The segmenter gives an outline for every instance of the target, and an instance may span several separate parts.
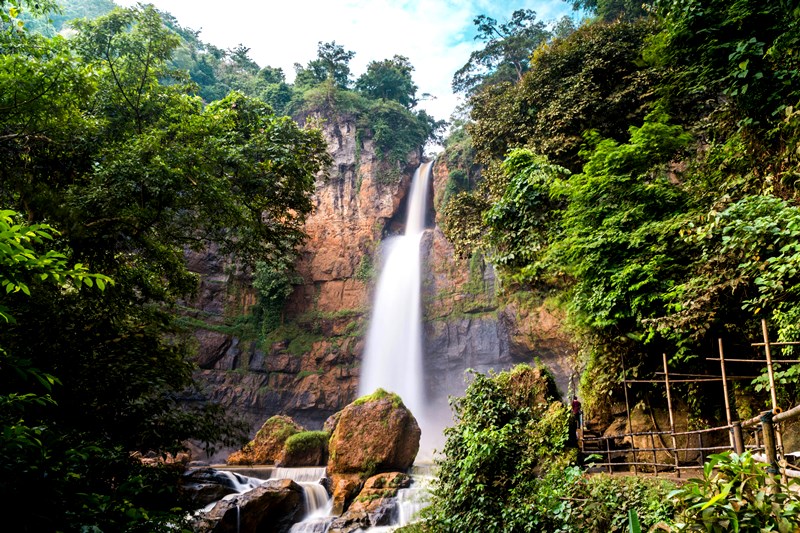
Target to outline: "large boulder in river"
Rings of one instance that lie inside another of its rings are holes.
[[[375,393],[358,399],[346,407],[342,411],[330,440],[329,447],[328,474],[360,474],[363,479],[378,473],[406,470],[412,465],[418,451],[421,433],[418,423],[410,411],[404,406],[400,397],[379,388]]]
[[[220,500],[224,497],[237,491],[227,473],[223,473],[211,468],[195,468],[187,470],[182,476],[179,483],[179,489],[183,497],[193,509],[201,508],[213,502]]]
[[[293,524],[301,520],[305,513],[303,490],[298,484],[291,480],[269,480],[262,485],[228,500],[219,501],[213,509],[194,518],[193,523],[194,530],[203,533],[287,533]]]
[[[247,444],[239,451],[235,452],[228,457],[227,462],[230,465],[271,464],[276,462],[281,455],[286,440],[294,434],[304,431],[303,427],[298,424],[288,416],[276,415],[267,420],[262,426],[252,441]]]

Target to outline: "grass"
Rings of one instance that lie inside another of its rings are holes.
[[[388,392],[381,388],[379,388],[371,394],[363,396],[355,400],[352,404],[355,406],[384,399],[390,399],[393,407],[397,408],[404,407],[402,400],[397,394]]]
[[[294,454],[306,452],[316,448],[323,448],[327,445],[330,435],[325,431],[303,431],[305,432],[296,433],[287,438],[284,445],[287,452]]]

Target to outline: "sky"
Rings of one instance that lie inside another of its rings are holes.
[[[349,65],[354,79],[364,72],[368,63],[402,55],[408,57],[415,70],[413,75],[419,94],[430,93],[434,98],[420,102],[419,106],[437,119],[447,120],[461,99],[453,94],[450,86],[453,74],[468,61],[470,53],[481,45],[474,40],[475,30],[473,19],[482,13],[504,23],[516,9],[528,8],[536,11],[538,20],[549,22],[566,15],[574,16],[570,4],[562,0],[228,0],[146,0],[160,10],[170,12],[182,26],[201,31],[200,38],[205,42],[224,49],[232,48],[240,44],[250,48],[250,57],[260,65],[282,68],[289,82],[294,80],[294,63],[305,64],[316,57],[318,42],[333,41],[356,54]],[[136,4],[138,0],[115,0],[117,4],[128,6]]]

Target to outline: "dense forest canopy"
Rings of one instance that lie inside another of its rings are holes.
[[[0,334],[0,499],[26,519],[22,530],[172,530],[184,520],[175,489],[178,469],[144,467],[131,453],[162,455],[181,450],[189,438],[214,446],[242,443],[244,426],[215,405],[187,400],[197,396],[192,384],[191,343],[175,320],[176,305],[197,288],[197,278],[184,263],[184,252],[213,244],[247,268],[258,270],[257,282],[264,298],[285,298],[298,245],[304,241],[303,223],[310,212],[315,180],[329,167],[330,159],[321,130],[302,126],[287,115],[353,113],[384,154],[387,167],[396,166],[442,126],[415,107],[416,90],[409,61],[401,56],[374,62],[354,84],[346,65],[353,55],[335,43],[320,43],[318,56],[301,69],[310,74],[290,86],[280,69],[256,65],[243,45],[224,51],[200,41],[196,32],[180,27],[175,19],[146,5],[122,10],[105,1],[56,3],[17,0],[0,2]]]
[[[450,197],[444,211],[443,228],[463,257],[481,251],[495,263],[508,291],[532,291],[561,301],[573,330],[583,342],[586,368],[582,390],[591,406],[601,409],[620,392],[623,359],[633,375],[655,371],[663,351],[682,368],[702,369],[719,336],[740,347],[748,346],[765,316],[782,340],[797,340],[800,309],[796,245],[798,105],[798,32],[800,5],[792,0],[771,2],[698,0],[641,2],[573,2],[572,4],[595,15],[579,28],[560,34],[544,33],[541,44],[530,50],[530,63],[519,79],[492,80],[501,69],[479,74],[468,102],[470,117],[460,130],[459,152],[470,146],[473,159],[482,165],[482,180],[463,189],[463,167],[450,157],[452,189],[463,191]],[[786,387],[783,402],[797,402],[796,385]],[[709,404],[694,414],[701,418],[720,415]],[[508,27],[522,39],[528,30],[518,25]],[[489,41],[482,53],[491,53],[494,45]],[[486,19],[475,19],[479,28],[486,27]],[[700,397],[697,389],[688,398]]]
[[[800,341],[800,207],[797,106],[800,102],[800,2],[743,0],[573,0],[570,4],[591,14],[581,26],[560,34],[545,29],[519,76],[500,77],[508,68],[474,69],[474,57],[494,56],[497,45],[491,39],[454,78],[454,88],[463,86],[465,73],[475,73],[469,81],[468,115],[445,142],[449,193],[440,214],[443,229],[464,259],[484,255],[495,265],[505,295],[562,310],[581,349],[582,377],[578,392],[588,417],[605,423],[629,401],[651,410],[665,403],[663,384],[630,386],[623,399],[623,378],[660,378],[664,353],[673,372],[718,374],[717,341],[722,338],[728,353],[764,359],[750,344],[760,340],[761,319],[767,319],[773,340]],[[448,441],[424,531],[458,531],[463,523],[478,531],[634,531],[639,527],[620,510],[637,510],[643,530],[777,530],[798,527],[792,507],[766,495],[764,469],[746,455],[716,456],[706,463],[704,487],[692,482],[675,491],[635,478],[620,479],[583,476],[565,442],[568,415],[558,416],[559,402],[543,413],[541,399],[518,402],[531,387],[508,388],[508,382],[532,370],[517,370],[474,378],[464,397],[454,402],[457,423],[447,430]],[[680,398],[691,429],[725,422],[719,383],[672,383],[672,399]],[[765,375],[736,383],[731,399],[737,416],[748,417],[770,406]],[[778,404],[786,409],[800,403],[800,364],[777,364]],[[754,494],[712,489],[715,482],[731,487],[746,477],[753,481]],[[535,19],[524,25],[497,25],[523,42]],[[482,30],[498,24],[481,17],[474,22]],[[752,365],[735,369],[743,375],[757,373]],[[790,346],[782,355],[797,355]]]

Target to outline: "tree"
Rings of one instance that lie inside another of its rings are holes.
[[[417,105],[416,94],[417,87],[413,82],[411,74],[414,69],[407,57],[396,55],[391,59],[386,59],[382,61],[372,61],[368,64],[366,72],[356,81],[356,89],[371,98],[379,98],[397,101],[408,109]]]
[[[483,14],[473,20],[477,28],[476,40],[484,41],[484,47],[471,53],[469,61],[454,74],[452,85],[454,92],[473,94],[485,86],[502,82],[515,82],[520,80],[522,76],[530,67],[529,60],[533,51],[548,39],[550,35],[544,23],[536,20],[536,13],[528,9],[516,10],[509,21],[501,23]]]
[[[647,16],[652,8],[655,2],[651,1],[637,0],[569,0],[572,4],[574,10],[585,10],[595,14],[601,20],[608,22],[616,20],[625,20],[630,21],[638,18]]]
[[[510,148],[527,146],[573,172],[579,172],[583,161],[579,155],[584,130],[595,129],[602,135],[622,141],[627,138],[629,124],[639,123],[656,97],[653,90],[661,75],[659,70],[642,64],[640,60],[646,43],[656,33],[656,26],[646,21],[632,23],[597,23],[583,26],[565,38],[554,40],[534,54],[531,61],[533,68],[515,85],[509,83],[492,85],[471,98],[473,123],[467,127],[473,138],[479,160],[483,163],[504,158]]]
[[[52,403],[31,405],[24,421],[40,444],[37,457],[3,461],[0,498],[27,516],[27,530],[160,530],[165,522],[181,524],[176,494],[169,494],[175,477],[166,470],[145,468],[130,456],[133,451],[162,453],[179,451],[186,439],[233,444],[243,436],[242,427],[215,406],[182,401],[192,390],[190,349],[173,322],[175,301],[196,289],[197,279],[184,265],[184,250],[216,243],[244,264],[279,261],[291,255],[301,240],[315,177],[330,161],[321,131],[301,128],[288,118],[275,116],[266,103],[237,93],[206,106],[190,92],[192,87],[169,78],[168,60],[178,41],[151,7],[117,10],[99,19],[76,24],[80,34],[71,40],[14,34],[15,46],[0,57],[0,204],[23,214],[29,228],[45,222],[61,229],[54,249],[69,250],[72,262],[115,279],[102,295],[51,285],[39,275],[23,280],[31,296],[12,290],[0,303],[17,322],[0,329],[0,345],[18,367],[26,365],[59,382],[50,384]],[[0,365],[2,395],[24,390],[11,365]],[[29,511],[32,502],[25,496],[35,490],[52,504]],[[96,285],[101,278],[85,278]],[[14,448],[2,450],[14,457]]]
[[[249,56],[250,48],[240,44],[228,51],[228,54],[231,60],[238,66],[244,70],[253,74],[259,71],[259,66]]]
[[[567,177],[570,172],[562,167],[550,164],[546,158],[525,149],[517,149],[511,151],[502,164],[502,171],[510,176],[508,185],[502,197],[483,213],[483,221],[488,229],[484,238],[490,261],[501,269],[504,275],[518,282],[542,281],[540,277],[543,267],[540,262],[546,254],[550,242],[560,237],[557,226],[559,212],[565,206],[556,196],[559,180]]]
[[[320,41],[318,44],[317,57],[309,62],[305,68],[299,64],[295,64],[296,76],[295,82],[298,86],[307,88],[315,86],[327,81],[333,86],[342,89],[349,87],[350,83],[350,75],[349,62],[354,57],[355,52],[345,50],[343,46],[337,45],[335,41],[324,43]]]

